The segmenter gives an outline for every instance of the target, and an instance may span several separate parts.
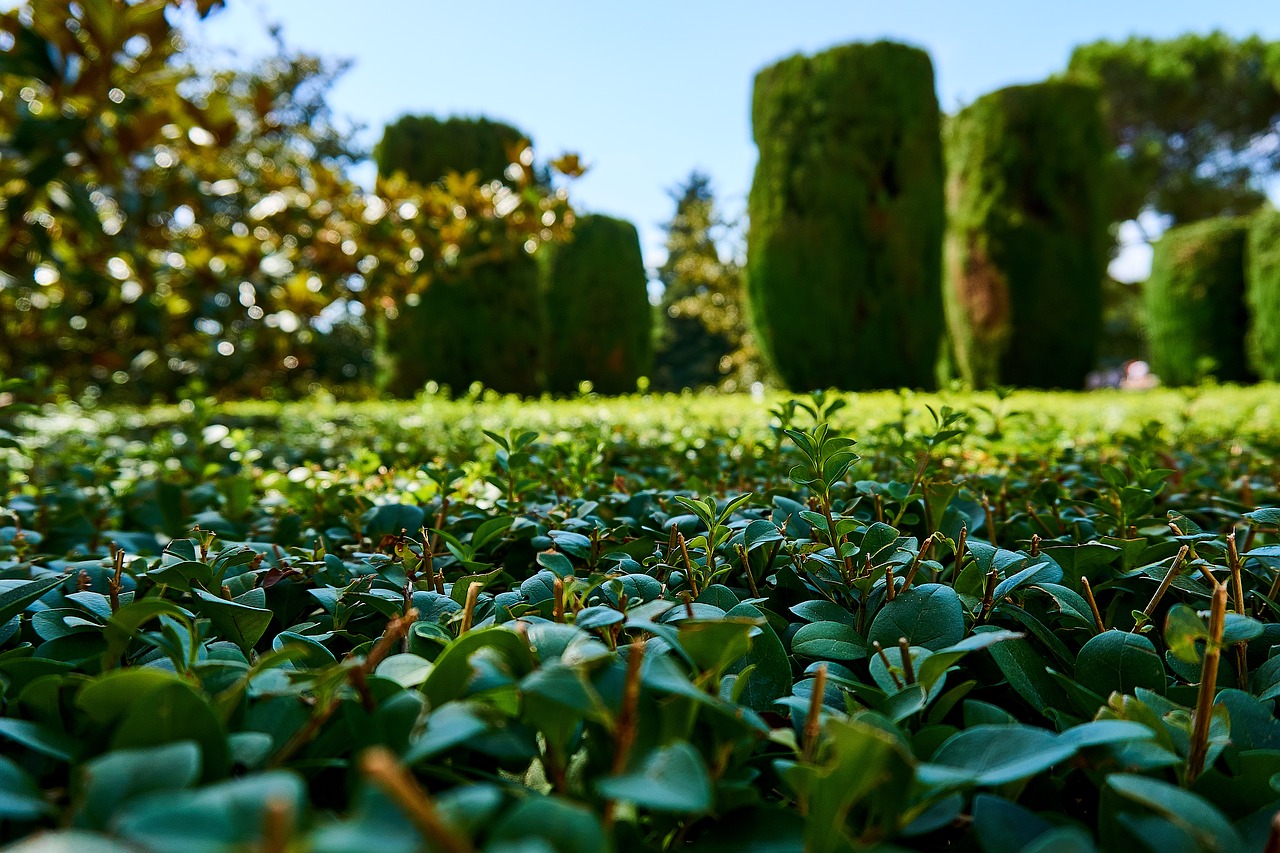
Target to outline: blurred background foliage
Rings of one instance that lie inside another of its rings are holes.
[[[460,393],[468,382],[511,372],[484,354],[502,347],[454,322],[450,339],[431,305],[476,305],[476,299],[446,298],[444,288],[483,280],[497,289],[480,302],[525,306],[501,322],[514,329],[531,322],[530,341],[556,334],[557,313],[536,298],[502,291],[531,283],[501,271],[525,267],[544,245],[571,241],[575,215],[567,186],[585,167],[576,154],[540,161],[523,131],[489,117],[406,116],[388,125],[373,152],[358,145],[356,128],[332,111],[328,96],[348,63],[291,50],[277,30],[274,54],[242,68],[208,67],[194,59],[176,21],[198,23],[226,0],[27,0],[0,15],[0,374],[21,376],[86,401],[170,399],[195,386],[226,396],[299,396],[323,388],[351,397],[379,389],[414,394],[432,371],[397,382],[394,366],[428,350],[445,360],[465,345],[478,368],[443,376]],[[1097,42],[1077,47],[1060,77],[1097,88],[1107,140],[1108,223],[1115,238],[1124,227],[1150,243],[1171,225],[1258,212],[1280,165],[1280,43],[1212,34]],[[727,216],[706,175],[696,171],[672,191],[664,262],[646,272],[654,288],[650,388],[670,390],[711,386],[726,390],[779,382],[760,353],[745,294],[746,222]],[[1149,338],[1141,285],[1103,281],[1102,332],[1095,359],[1104,365],[1147,356]],[[525,394],[546,390],[544,355],[530,351],[518,389]],[[354,177],[370,159],[379,167],[377,181],[364,186]],[[1271,284],[1251,290],[1252,305],[1271,306]],[[476,315],[471,330],[506,328]],[[631,264],[616,277],[634,290]],[[539,293],[560,292],[542,280]]]
[[[405,296],[495,255],[533,250],[546,236],[558,236],[570,211],[567,194],[555,191],[524,145],[513,145],[501,180],[454,172],[429,185],[392,175],[368,192],[351,179],[348,168],[363,156],[333,117],[325,97],[344,65],[285,50],[243,71],[194,68],[184,57],[182,36],[170,19],[180,0],[146,2],[41,0],[0,15],[0,189],[0,323],[0,372],[44,370],[69,391],[145,400],[170,395],[193,380],[231,396],[302,392],[319,378],[331,383],[368,378],[374,360],[368,312],[393,312]],[[200,17],[217,10],[217,0],[199,0]]]

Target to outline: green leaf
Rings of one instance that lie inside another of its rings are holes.
[[[25,610],[29,605],[66,580],[64,576],[34,580],[7,588],[0,595],[0,625],[4,624]]]
[[[895,599],[885,603],[872,622],[868,639],[887,648],[896,644],[902,636],[912,645],[936,651],[959,642],[965,636],[965,623],[963,606],[955,590],[940,584],[921,584],[899,593]]]
[[[200,744],[205,778],[219,778],[229,769],[230,758],[225,731],[221,721],[205,698],[187,683],[179,681],[163,685],[132,704],[116,728],[111,740],[113,749],[128,749],[155,746],[189,740]]]
[[[597,793],[607,798],[628,801],[641,808],[656,811],[689,814],[700,814],[710,811],[712,804],[712,790],[710,778],[700,753],[688,742],[680,741],[668,746],[659,748],[647,755],[635,772],[600,780],[596,785]]]
[[[552,850],[556,853],[601,853],[604,831],[597,816],[585,805],[556,797],[529,796],[519,801],[498,818],[489,837],[490,849],[497,849],[503,842],[528,844],[535,839],[543,839],[547,844],[532,848],[539,850]]]
[[[1067,706],[1067,696],[1049,674],[1047,664],[1026,639],[1011,639],[990,647],[989,652],[1012,688],[1033,707],[1042,713]],[[991,626],[981,626],[976,633],[999,630]]]
[[[295,815],[303,814],[306,790],[302,780],[291,772],[274,771],[219,783],[195,790],[152,794],[129,803],[115,820],[116,834],[148,849],[183,851],[187,853],[220,853],[232,848],[258,844],[262,835],[268,809],[279,805]]]
[[[7,757],[0,756],[0,820],[23,822],[36,820],[53,811],[52,805],[44,799],[40,788],[32,777],[19,765]]]
[[[0,741],[9,740],[38,753],[60,761],[70,761],[75,751],[76,742],[64,732],[54,730],[32,721],[0,717]]]
[[[792,638],[791,647],[793,654],[820,660],[847,661],[864,659],[870,655],[870,648],[866,641],[849,625],[835,622],[816,622],[801,626]]]
[[[1139,686],[1163,694],[1166,688],[1167,678],[1162,659],[1149,639],[1144,636],[1111,629],[1090,639],[1079,652],[1076,663],[1077,679],[1081,685],[1104,697],[1115,691],[1130,694]]]
[[[433,668],[433,664],[426,659],[415,654],[407,653],[401,653],[388,656],[377,667],[375,671],[379,677],[386,678],[406,688],[416,687],[425,681]]]
[[[458,698],[465,694],[474,671],[470,661],[471,656],[482,651],[496,655],[518,677],[527,674],[534,666],[533,656],[525,640],[515,633],[503,627],[472,630],[450,643],[435,660],[435,666],[421,688],[432,707],[438,707],[447,701]]]
[[[389,503],[373,507],[364,514],[361,521],[364,534],[372,539],[376,543],[385,535],[399,536],[405,530],[411,534],[419,531],[425,522],[425,512],[421,507],[397,503]]]
[[[988,794],[979,794],[974,797],[972,812],[974,832],[984,853],[1021,853],[1028,844],[1051,829],[1051,823],[1020,805]]]
[[[488,730],[489,725],[470,704],[461,702],[450,702],[431,713],[428,719],[426,729],[422,736],[411,742],[403,758],[405,765],[412,765],[434,757],[471,740]]]
[[[932,758],[932,763],[959,771],[972,783],[977,785],[994,786],[1024,779],[1042,772],[1071,757],[1077,749],[1074,745],[1043,729],[1018,724],[1012,725],[977,725],[961,731],[944,742]]]
[[[1154,814],[1191,835],[1201,850],[1219,853],[1234,853],[1243,849],[1243,843],[1235,829],[1220,812],[1203,798],[1168,783],[1138,775],[1114,774],[1108,776],[1102,790],[1102,840],[1104,849],[1120,849],[1135,840],[1119,831],[1114,822],[1115,817],[1136,808],[1143,812]]]
[[[234,643],[247,653],[254,647],[268,627],[274,615],[272,611],[246,602],[258,600],[265,602],[265,592],[259,588],[252,590],[235,600],[227,600],[197,588],[192,590],[198,611],[212,622],[219,636]],[[251,597],[251,593],[258,594]]]
[[[124,804],[143,794],[187,788],[197,782],[201,773],[200,747],[192,741],[179,741],[158,747],[142,749],[120,749],[105,754],[85,764],[81,772],[77,801],[80,805],[76,817],[76,826],[106,829],[114,816]]]

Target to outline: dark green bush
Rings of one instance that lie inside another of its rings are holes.
[[[635,391],[637,379],[648,371],[652,361],[653,313],[647,297],[647,281],[637,229],[629,221],[591,214],[577,219],[571,241],[554,248],[547,263],[545,297],[548,324],[544,361],[546,389],[554,393],[574,393],[582,381],[590,381],[597,392],[613,394]]]
[[[812,57],[794,56],[761,71],[754,80],[753,131],[760,155],[749,200],[748,289],[752,316],[763,349],[784,382],[792,388],[837,387],[853,389],[932,385],[943,319],[939,285],[944,218],[942,157],[932,63],[924,51],[892,42],[840,46]]]
[[[1247,317],[1245,306],[1245,250],[1248,227],[1245,219],[1219,218],[1172,228],[1156,243],[1151,274],[1143,289],[1153,371],[1168,385],[1186,385],[1209,375],[1226,382],[1248,378],[1244,348]]]
[[[1108,247],[1105,168],[1107,151],[1096,90],[1079,84],[1054,82],[1008,88],[983,96],[953,118],[947,126],[948,206],[945,300],[956,365],[965,379],[979,388],[998,383],[1038,387],[1079,388],[1094,364],[1101,330],[1102,290]]]
[[[483,181],[501,179],[511,160],[508,149],[529,137],[513,126],[483,118],[451,117],[443,120],[432,116],[416,116],[406,115],[386,126],[381,142],[375,147],[374,157],[379,173],[388,176],[399,171],[413,181],[425,184],[438,180],[450,171],[464,172],[478,170]]]
[[[1255,216],[1249,232],[1247,247],[1246,303],[1249,314],[1246,352],[1249,366],[1261,379],[1280,382],[1280,211],[1273,208],[1266,208]]]
[[[527,395],[538,394],[542,324],[537,263],[524,255],[503,261],[479,263],[450,280],[435,280],[415,305],[401,304],[398,317],[388,321],[383,340],[387,390],[400,397],[415,394],[430,380],[462,392],[477,380],[493,390]],[[405,116],[388,125],[374,155],[380,174],[387,176],[399,172],[419,183],[432,183],[451,171],[479,170],[482,180],[500,179],[510,160],[506,148],[528,137],[514,127],[482,118],[451,118],[442,120],[429,116]]]
[[[508,261],[478,264],[456,280],[435,280],[421,296],[417,305],[402,304],[399,316],[387,324],[384,347],[390,365],[386,388],[397,397],[415,394],[430,380],[460,392],[476,381],[499,392],[534,395],[540,392],[538,371],[542,324],[538,264],[530,257],[521,255]]]

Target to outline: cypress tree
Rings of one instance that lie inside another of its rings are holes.
[[[399,316],[387,324],[384,342],[391,366],[386,389],[396,396],[412,396],[431,380],[450,387],[455,393],[464,391],[475,381],[502,393],[533,395],[539,394],[540,335],[542,330],[538,264],[529,256],[517,256],[509,260],[478,264],[453,280],[437,279],[419,296],[418,305],[401,305]]]
[[[829,387],[856,389],[932,385],[943,320],[940,292],[941,244],[944,224],[943,168],[933,67],[926,52],[898,43],[843,45],[812,57],[794,56],[761,71],[755,79],[752,118],[759,159],[750,195],[747,278],[751,315],[763,350],[786,385],[798,389]]]
[[[452,117],[445,119],[428,116],[406,115],[387,125],[381,140],[374,149],[374,159],[380,175],[388,176],[400,172],[416,183],[429,184],[438,180],[450,171],[466,172],[477,169],[482,181],[500,180],[511,161],[510,150],[528,137],[515,127],[485,118]]]
[[[547,262],[545,292],[548,319],[547,340],[544,352],[546,389],[554,393],[574,393],[582,381],[590,381],[598,393],[617,394],[636,390],[637,379],[648,371],[652,360],[652,310],[647,297],[647,281],[637,229],[630,222],[600,215],[578,217],[570,241],[554,248]]]
[[[1143,289],[1153,372],[1167,385],[1187,385],[1210,375],[1227,382],[1247,379],[1243,332],[1247,321],[1245,305],[1245,251],[1248,224],[1238,218],[1219,218],[1169,229],[1155,245],[1151,274]]]
[[[403,303],[396,318],[389,321],[382,337],[388,392],[402,396],[415,394],[430,380],[462,392],[475,381],[502,393],[539,394],[540,353],[543,329],[538,266],[534,259],[521,252],[505,259],[474,264],[451,279],[440,278],[431,282],[416,304]],[[528,136],[508,125],[484,119],[418,117],[406,116],[388,126],[374,156],[383,177],[398,172],[423,185],[441,179],[448,171],[466,172],[477,169],[483,181],[499,179],[510,161],[507,150]]]
[[[1255,215],[1249,231],[1247,246],[1246,302],[1249,314],[1246,350],[1249,365],[1260,378],[1270,381],[1280,381],[1280,211],[1269,207]]]
[[[945,303],[955,362],[963,378],[979,388],[998,383],[1039,387],[1079,388],[1095,362],[1101,330],[1103,279],[1107,262],[1108,230],[1105,183],[1107,149],[1096,90],[1077,83],[1050,82],[1003,89],[980,98],[949,121],[946,136],[948,169]]]

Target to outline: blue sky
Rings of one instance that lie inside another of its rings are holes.
[[[531,134],[542,157],[570,149],[584,155],[592,170],[571,188],[579,209],[627,217],[640,228],[649,266],[663,260],[661,224],[673,211],[667,191],[696,168],[710,173],[727,213],[742,212],[757,153],[750,137],[749,108],[752,77],[759,68],[783,57],[846,42],[892,38],[927,48],[934,58],[941,106],[948,112],[999,86],[1037,81],[1063,68],[1074,44],[1135,34],[1163,37],[1218,28],[1238,37],[1254,33],[1280,40],[1280,19],[1273,1],[1131,0],[1052,2],[1041,0],[842,0],[631,0],[566,0],[543,4],[494,0],[229,0],[227,8],[191,33],[197,46],[246,61],[269,50],[266,23],[279,22],[291,47],[355,61],[332,95],[337,111],[369,126],[373,142],[383,124],[403,113],[486,115],[511,122]],[[1122,264],[1139,274],[1146,265],[1141,250],[1127,254]]]

